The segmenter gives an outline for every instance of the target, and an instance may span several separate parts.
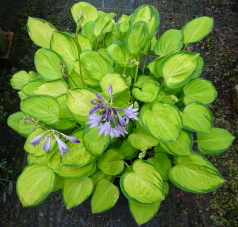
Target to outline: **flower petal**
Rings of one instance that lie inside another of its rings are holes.
[[[47,132],[43,133],[33,138],[29,143],[30,144],[34,146],[37,146],[40,142],[42,138],[46,133]]]
[[[54,134],[54,136],[57,142],[58,146],[59,149],[62,156],[66,153],[68,153],[70,150],[65,143],[61,140],[60,140],[56,134]]]

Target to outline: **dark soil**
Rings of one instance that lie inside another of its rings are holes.
[[[218,99],[209,106],[213,113],[215,126],[225,128],[237,137],[238,133],[238,107],[231,91],[238,83],[238,13],[238,1],[217,0],[107,0],[89,0],[92,4],[100,10],[107,12],[116,12],[119,16],[123,13],[128,15],[135,9],[143,4],[150,4],[157,8],[161,17],[160,34],[168,29],[181,29],[186,22],[199,16],[209,16],[215,19],[215,26],[211,34],[202,41],[188,47],[190,51],[200,52],[205,61],[205,67],[202,77],[213,81],[218,93]],[[26,163],[26,156],[23,146],[25,140],[8,127],[6,122],[9,115],[19,110],[19,99],[17,93],[10,87],[9,80],[14,73],[21,70],[29,71],[34,70],[33,57],[37,49],[28,36],[26,26],[28,16],[41,18],[53,23],[60,31],[74,31],[75,27],[69,10],[78,0],[0,0],[0,26],[2,30],[15,32],[15,41],[13,47],[13,64],[9,66],[5,65],[0,67],[0,125],[1,129],[0,136],[0,164],[6,168],[0,168],[1,179],[16,181]],[[219,170],[227,181],[213,193],[205,194],[195,194],[184,192],[171,185],[170,194],[162,204],[159,213],[151,221],[144,225],[154,227],[160,226],[177,227],[182,226],[186,227],[195,226],[205,227],[220,226],[229,227],[238,226],[238,145],[236,140],[228,151],[217,157],[207,157]],[[15,182],[12,193],[8,193],[9,181],[0,181],[1,201],[1,215],[0,226],[29,227],[33,226],[46,227],[50,226],[59,227],[89,226],[128,227],[137,226],[130,215],[126,200],[122,195],[117,205],[106,213],[91,215],[89,200],[74,209],[66,210],[63,204],[60,193],[54,193],[43,203],[37,207],[23,208],[18,199],[15,192]],[[4,193],[6,191],[6,201],[2,202]]]

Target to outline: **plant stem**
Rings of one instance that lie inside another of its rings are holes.
[[[136,68],[134,78],[134,85],[137,81],[137,79],[138,73],[139,65],[140,64],[136,65]],[[139,63],[139,59],[135,59],[138,61]]]
[[[124,163],[128,168],[132,170],[132,167],[128,165],[126,161],[124,161]]]
[[[185,44],[184,49],[183,47],[183,51],[185,51],[188,45],[189,44]]]
[[[79,67],[80,79],[83,86],[84,88],[85,86],[82,76],[81,62],[80,61],[81,48],[78,41],[78,33],[80,29],[80,25],[78,28],[77,26],[76,33],[76,41],[78,49],[78,55],[79,63]]]
[[[144,74],[145,67],[147,62],[148,55],[145,55],[143,69],[142,74]]]

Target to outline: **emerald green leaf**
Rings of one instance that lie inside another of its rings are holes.
[[[98,53],[94,51],[87,50],[87,51],[82,52],[81,57],[80,55],[82,65],[83,67],[89,75],[93,78],[97,80],[99,80],[104,76],[109,73],[111,73],[114,71],[113,68],[107,60]]]
[[[23,87],[22,92],[27,96],[23,98],[26,98],[28,96],[35,95],[34,90],[46,82],[45,80],[41,79],[37,80],[32,82],[30,82]]]
[[[10,81],[10,83],[13,89],[21,90],[29,81],[31,77],[30,76],[26,71],[18,71],[20,72],[15,73],[12,77]]]
[[[80,143],[69,143],[68,146],[69,150],[70,148],[70,152],[65,155],[61,157],[61,165],[63,166],[76,167],[80,167],[88,165],[95,161],[96,157],[90,154],[85,148],[83,141],[83,130],[79,130],[75,132],[72,135],[80,140]]]
[[[157,81],[151,80],[147,80],[149,81],[144,82],[141,88],[141,90],[138,88],[133,88],[132,90],[132,94],[136,99],[141,101],[144,102],[151,102],[155,101],[158,95],[159,89],[159,83]]]
[[[199,152],[200,150],[203,154],[210,155],[218,155],[222,153],[228,149],[231,145],[235,137],[226,130],[221,128],[211,128],[211,129],[210,133],[205,134],[199,133],[197,133],[197,141]]]
[[[39,49],[35,54],[34,62],[35,62],[36,69],[37,71],[44,80],[50,81],[60,79],[62,78],[62,74],[60,68],[59,62],[62,62],[62,58],[54,51],[49,49]]]
[[[198,41],[202,40],[205,36],[209,34],[213,28],[214,23],[213,18],[208,17],[204,16],[205,17],[199,17],[187,23],[182,29],[184,37],[184,44],[187,45],[190,43],[198,42]]]
[[[35,156],[40,156],[45,155],[46,152],[45,151],[42,146],[45,136],[43,137],[42,138],[40,142],[37,146],[34,146],[30,144],[30,141],[37,136],[43,133],[45,133],[45,130],[41,129],[43,128],[38,128],[29,135],[24,145],[24,150],[25,150],[29,153]],[[55,139],[53,139],[51,145],[51,149],[49,150],[52,150],[56,142]]]
[[[102,94],[105,98],[109,98],[108,90],[108,86],[111,85],[112,85],[113,89],[113,94],[112,92],[113,98],[117,98],[120,94],[127,90],[128,90],[128,86],[124,80],[123,77],[118,74],[114,73],[112,73],[104,76],[100,81],[100,85],[102,90]]]
[[[96,165],[95,163],[85,166],[79,168],[73,167],[62,166],[60,162],[60,160],[61,156],[60,156],[59,152],[58,152],[54,154],[48,163],[49,168],[50,168],[56,173],[60,176],[64,178],[71,179],[82,179],[89,176],[93,173],[94,173],[96,169]]]
[[[98,135],[99,134],[99,130],[95,127],[96,128],[89,128],[89,126],[88,126],[84,129],[83,138],[83,142],[85,147],[92,155],[97,156],[102,154],[106,149],[110,142],[110,137],[109,135],[105,136],[104,134]]]
[[[78,59],[78,49],[77,45],[75,41],[70,35],[70,34],[62,32],[54,32],[51,38],[50,45],[52,50],[53,50],[61,56],[62,56],[63,59],[68,68],[71,69],[72,67],[73,62]]]
[[[120,183],[121,189],[126,198],[131,201],[139,204],[146,205],[157,203],[164,199],[164,188],[163,181],[160,175],[153,165],[146,161],[142,160],[136,160],[133,164],[131,169],[124,173],[120,179]]]
[[[177,142],[173,143],[168,143],[160,142],[158,146],[156,147],[155,148],[155,152],[165,152],[165,153],[177,156],[189,156],[192,148],[193,142],[192,137],[192,133],[187,131],[182,130],[181,134]]]
[[[128,65],[129,61],[129,59],[133,59],[133,57],[127,50],[125,46],[125,43],[121,41],[116,41],[112,43],[107,47],[106,52],[113,60],[114,61],[118,64],[123,67],[126,67]]]
[[[91,201],[91,205],[92,213],[101,213],[106,211],[113,207],[116,203],[119,198],[119,192],[120,194],[118,187],[106,179],[102,179],[96,184],[95,189],[92,196]]]
[[[163,153],[157,153],[153,158],[149,158],[147,161],[155,166],[156,168],[160,174],[163,180],[164,181],[168,181],[169,179],[168,175],[168,171],[172,168],[170,159],[169,159],[167,155]]]
[[[209,133],[212,126],[212,115],[210,111],[204,104],[197,102],[190,102],[185,108],[181,114],[182,117],[183,127],[184,128],[190,131],[200,132],[205,133]]]
[[[180,51],[183,45],[183,33],[179,30],[171,29],[169,30],[168,30],[164,33],[163,34],[156,43],[153,49],[154,53],[158,55],[165,55]]]
[[[164,181],[165,193],[166,198],[167,197],[169,193],[169,185],[167,181]]]
[[[55,124],[53,126],[54,129],[59,130],[65,131],[75,128],[76,124],[76,122],[73,122],[63,118],[59,118],[58,122]]]
[[[181,156],[175,157],[176,166],[171,169],[169,173],[169,177],[173,184],[181,189],[189,192],[198,193],[205,193],[213,191],[219,187],[225,182],[221,175],[215,167],[206,159],[200,155],[192,151],[190,156]]]
[[[129,142],[128,139],[127,139],[123,140],[123,141],[119,148],[123,153],[124,155],[124,159],[126,160],[134,158],[137,154],[138,153],[137,149],[132,146]]]
[[[85,201],[91,194],[93,190],[94,186],[92,181],[90,178],[86,177],[87,178],[73,180],[69,179],[66,179],[65,178],[64,183],[62,190],[62,194],[65,205],[67,209],[69,209],[78,205]]]
[[[28,138],[28,135],[32,133],[32,128],[36,128],[35,129],[40,127],[42,126],[35,126],[32,124],[28,124],[24,123],[24,118],[26,115],[22,112],[16,112],[8,117],[7,122],[8,126],[10,127],[24,137]]]
[[[138,7],[131,16],[130,19],[129,24],[130,22],[130,26],[140,21],[145,22],[148,26],[148,38],[149,40],[157,33],[160,21],[159,14],[157,10],[152,6],[148,5],[143,5],[139,7]]]
[[[97,162],[97,167],[104,173],[108,175],[115,175],[115,176],[119,174],[123,171],[124,167],[124,163],[123,160],[124,156],[122,152],[119,149],[115,148],[111,148],[101,155],[98,161]]]
[[[55,98],[59,96],[67,93],[68,89],[68,85],[65,81],[61,80],[56,80],[58,81],[53,81],[45,83],[36,88],[33,92],[36,94],[48,95]]]
[[[159,140],[163,142],[176,142],[179,138],[181,131],[182,127],[182,123],[181,118],[179,112],[175,106],[171,104],[155,102],[153,103],[149,103],[144,105],[141,110],[140,113],[140,119],[143,125],[143,128],[154,137]]]
[[[53,25],[46,21],[41,19],[30,17],[28,17],[27,27],[29,36],[35,44],[41,47],[48,48],[50,48],[50,40],[53,32],[58,30],[53,26]]]
[[[128,140],[130,144],[134,147],[139,150],[144,149],[148,149],[150,147],[156,146],[159,142],[158,140],[153,137],[148,133],[144,130],[143,129],[139,129],[133,133],[129,135]]]
[[[188,82],[192,77],[195,70],[196,70],[199,54],[195,53],[187,52],[182,51],[184,52],[179,52],[168,56],[168,57],[163,58],[159,65],[160,69],[160,74],[163,75],[164,79],[165,85],[170,88],[178,88],[182,86]]]
[[[77,24],[77,17],[80,11],[82,10],[84,13],[84,19],[82,23],[81,24],[82,27],[86,25],[85,24],[91,21],[95,21],[98,17],[97,9],[92,5],[90,3],[84,2],[80,2],[75,4],[74,4],[71,9],[71,13],[74,20]]]
[[[92,31],[93,31],[94,26],[96,22],[94,21],[89,21],[91,22],[87,22],[83,27],[81,31],[81,34],[88,38],[90,41],[92,45],[93,45],[93,44],[96,39],[96,37]]]
[[[143,205],[135,203],[129,200],[128,202],[130,211],[133,217],[139,226],[151,220],[157,213],[160,207],[161,203],[159,202],[155,204],[149,205]]]
[[[199,56],[198,58],[197,67],[193,75],[192,79],[198,78],[201,74],[204,68],[204,59],[203,58]]]
[[[41,123],[47,124],[48,125],[52,125],[56,123],[58,121],[59,117],[59,104],[56,99],[50,96],[44,95],[36,95],[34,96],[28,97],[22,100],[20,104],[20,107],[22,111],[35,119],[39,119]]]
[[[56,99],[58,102],[60,106],[60,114],[59,112],[60,119],[66,119],[70,121],[74,121],[74,119],[70,113],[67,107],[66,102],[66,95],[64,94],[62,95],[57,97]]]
[[[217,95],[216,89],[215,88],[211,81],[206,80],[204,79],[198,78],[192,80],[183,87],[184,97],[184,104],[186,105],[191,102],[196,101],[200,102],[204,104],[208,104],[212,102],[216,99]]]
[[[126,38],[125,45],[128,51],[136,56],[140,55],[143,52],[148,41],[148,27],[146,23],[141,21],[138,21],[138,22],[132,25],[129,29],[127,33]]]
[[[22,173],[21,174],[18,178],[16,188],[17,186],[17,193],[20,200],[23,206],[26,207],[35,206],[39,204],[45,200],[47,196],[51,193],[54,188],[56,182],[56,178],[54,172],[46,166],[38,165],[29,165],[31,166],[26,166]]]

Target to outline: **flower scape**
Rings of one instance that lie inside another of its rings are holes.
[[[76,33],[59,32],[50,22],[29,16],[27,26],[29,35],[33,42],[40,47],[35,54],[34,60],[36,72],[19,71],[11,78],[11,86],[19,91],[20,103],[20,111],[9,116],[8,125],[26,139],[24,149],[28,155],[28,163],[17,180],[17,194],[24,207],[36,206],[44,201],[50,193],[61,190],[64,203],[67,209],[77,206],[90,197],[92,213],[106,212],[116,204],[121,192],[128,200],[129,210],[136,222],[140,225],[147,222],[155,216],[162,202],[169,195],[169,181],[182,190],[194,193],[203,193],[212,192],[222,185],[225,181],[219,172],[203,155],[218,155],[226,151],[231,145],[234,138],[226,129],[212,127],[213,117],[207,105],[216,99],[217,93],[211,81],[200,78],[204,65],[204,60],[199,54],[187,51],[187,45],[200,41],[212,31],[214,20],[208,16],[200,17],[188,22],[181,30],[169,29],[158,38],[157,34],[160,22],[159,14],[155,8],[149,5],[144,5],[138,8],[130,15],[123,15],[115,22],[116,14],[99,11],[92,5],[86,2],[80,2],[73,5],[71,12],[76,25]],[[117,176],[120,182],[119,186],[115,181]],[[152,56],[152,61],[148,61],[148,56]]]

